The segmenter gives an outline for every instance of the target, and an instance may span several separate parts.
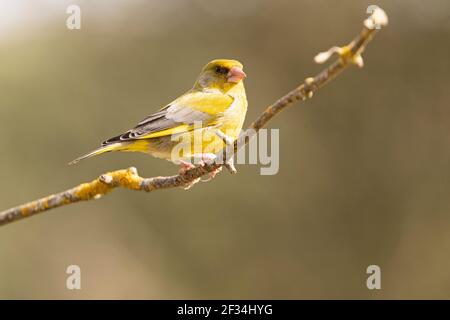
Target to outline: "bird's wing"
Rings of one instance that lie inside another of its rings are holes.
[[[203,127],[217,124],[225,111],[230,107],[234,100],[231,96],[219,93],[209,93],[194,91],[185,94],[157,112],[147,117],[143,120],[135,127],[120,135],[104,141],[102,145],[107,145],[118,142],[159,137],[190,131],[194,129],[194,123],[201,121]]]

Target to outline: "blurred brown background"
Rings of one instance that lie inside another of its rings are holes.
[[[136,166],[142,176],[173,174],[178,168],[167,162],[141,154],[109,154],[69,167],[67,162],[99,145],[101,141],[123,131],[191,87],[203,64],[214,58],[235,58],[244,62],[249,108],[246,125],[270,103],[322,68],[311,61],[316,53],[347,42],[360,30],[368,4],[378,4],[387,11],[391,23],[379,34],[364,55],[366,66],[361,70],[352,68],[315,95],[314,99],[287,110],[269,124],[280,129],[280,172],[273,176],[261,176],[257,165],[238,165],[238,175],[220,174],[212,183],[200,184],[189,191],[174,189],[147,194],[119,189],[102,200],[68,206],[0,228],[0,298],[136,298],[140,299],[189,298],[450,298],[450,159],[449,94],[450,4],[446,1],[268,1],[128,1],[124,0],[48,1],[1,0],[0,5],[0,152],[0,210],[68,188],[109,170]],[[70,31],[65,26],[67,4],[79,4],[83,13],[81,31]],[[65,270],[70,263],[82,267],[82,291],[67,291]],[[376,292],[366,289],[366,267],[374,263],[382,267],[382,289]]]

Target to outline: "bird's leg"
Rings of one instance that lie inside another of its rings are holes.
[[[204,182],[207,182],[213,179],[218,173],[222,171],[222,167],[220,167],[216,169],[208,174],[209,177],[207,179],[203,179],[200,181]]]
[[[200,166],[204,166],[206,164],[211,164],[215,161],[216,157],[216,155],[212,153],[203,153],[199,154],[195,154],[191,157],[194,158],[194,163],[198,163]],[[208,174],[209,178],[200,181],[204,182],[207,182],[213,179],[222,169],[222,167],[220,167],[215,170],[211,172]]]
[[[215,132],[216,135],[223,140],[227,147],[234,147],[234,139],[230,137],[224,133],[219,129],[218,128]],[[224,165],[229,171],[229,172],[233,174],[237,172],[237,171],[234,165],[234,161],[233,157],[231,157],[225,161]]]
[[[187,171],[191,169],[195,168],[195,165],[187,161],[182,160],[178,160],[179,163],[181,167],[180,168],[178,172],[178,174],[182,175]],[[190,188],[201,180],[202,179],[198,178],[192,181],[188,184],[182,187],[186,190],[190,189]]]
[[[196,154],[192,155],[193,163],[197,164],[201,166],[204,166],[206,162],[207,163],[209,164],[213,163],[216,158],[216,155],[212,153],[198,153],[200,154]]]
[[[178,160],[178,161],[180,165],[179,173],[182,174],[186,172],[188,170],[195,168],[195,165],[187,161],[182,160]]]
[[[200,154],[194,154],[191,158],[193,163],[183,160],[178,160],[181,166],[180,171],[179,169],[179,174],[184,174],[186,171],[195,167],[194,163],[200,166],[204,166],[207,163],[213,163],[216,158],[216,155],[211,153],[202,153]],[[222,169],[222,167],[219,167],[219,168],[213,171],[208,174],[209,178],[202,180],[200,178],[196,179],[189,184],[185,189],[188,189],[198,182],[200,181],[205,182],[207,182],[214,178]]]

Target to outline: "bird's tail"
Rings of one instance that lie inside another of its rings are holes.
[[[102,146],[96,149],[91,152],[77,158],[70,162],[69,161],[69,165],[72,165],[77,163],[82,160],[104,153],[112,151],[117,151],[122,149],[123,147],[123,143],[113,143],[113,144]]]

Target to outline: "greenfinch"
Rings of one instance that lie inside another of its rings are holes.
[[[93,151],[74,160],[69,164],[74,164],[81,160],[97,155],[113,151],[142,152],[183,165],[192,165],[192,161],[199,163],[206,159],[210,159],[225,146],[225,141],[234,141],[238,136],[243,125],[247,109],[247,101],[243,81],[246,77],[241,63],[235,60],[219,59],[210,62],[203,68],[195,83],[193,88],[158,111],[148,116],[131,129],[122,134],[118,135],[103,142],[101,146]]]

